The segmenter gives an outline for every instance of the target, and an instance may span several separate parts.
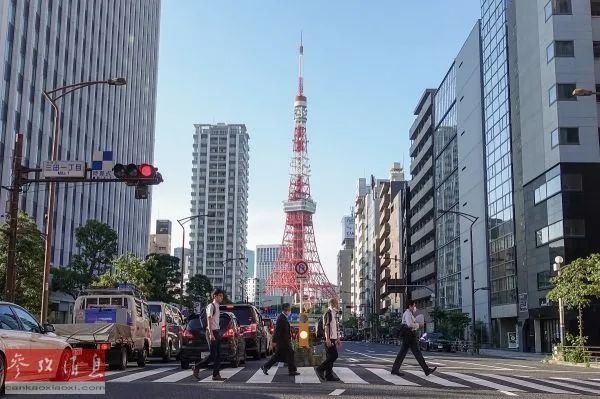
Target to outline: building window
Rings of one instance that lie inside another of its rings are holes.
[[[539,247],[547,244],[550,242],[554,241],[563,237],[563,220],[555,223],[536,231],[536,246]]]
[[[546,21],[553,15],[568,15],[572,14],[571,0],[550,0],[546,5],[544,9],[545,13]]]
[[[553,288],[553,284],[551,283],[551,279],[553,275],[551,271],[545,271],[537,273],[537,280],[538,290],[545,290]]]
[[[574,41],[555,41],[547,47],[547,61],[549,62],[555,57],[574,57]]]
[[[576,87],[576,84],[572,83],[561,83],[552,86],[549,91],[549,100],[550,106],[557,101],[576,101],[577,97],[572,94]]]
[[[551,132],[551,144],[552,148],[553,148],[559,145],[579,145],[579,128],[569,127],[571,128],[562,128],[556,129]]]
[[[534,191],[534,204],[538,205],[537,204],[560,192],[561,190],[561,176],[557,174],[557,176],[549,180],[543,184]]]
[[[594,16],[600,16],[600,0],[591,0],[591,15]]]
[[[593,50],[594,58],[600,58],[600,41],[593,41]]]

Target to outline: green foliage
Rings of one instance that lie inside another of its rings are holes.
[[[93,277],[84,269],[82,269],[81,264],[75,264],[70,267],[60,267],[51,269],[52,279],[52,285],[51,287],[52,291],[60,291],[70,295],[74,300],[83,291],[93,283]]]
[[[170,303],[176,302],[179,297],[181,290],[176,286],[180,283],[181,273],[179,258],[164,254],[151,254],[146,259],[146,266],[150,275],[148,286],[148,299]]]
[[[199,302],[203,305],[208,304],[211,300],[211,295],[213,288],[209,279],[205,276],[200,274],[196,274],[190,278],[186,285],[186,292],[185,303],[188,308],[193,308],[193,302]]]
[[[561,298],[565,306],[572,308],[587,307],[592,299],[600,297],[600,254],[593,254],[585,258],[580,258],[575,260],[568,265],[563,267],[559,276],[553,277],[554,288],[546,295],[552,300],[557,301]]]
[[[342,322],[342,326],[345,328],[350,328],[357,329],[358,327],[358,318],[354,315],[352,315]]]
[[[116,258],[113,262],[114,274],[102,274],[99,279],[92,284],[97,288],[113,288],[121,284],[131,284],[135,285],[144,297],[148,297],[150,290],[150,273],[144,261],[132,254],[127,254]]]
[[[45,241],[34,220],[30,218],[25,212],[19,212],[17,222],[16,265],[16,295],[15,302],[35,313],[41,308],[41,300],[44,260],[44,253]],[[9,227],[8,223],[4,223],[0,228],[0,293],[4,293],[6,281],[6,271],[8,252],[8,235]]]
[[[564,361],[574,363],[584,363],[589,366],[590,358],[590,354],[586,348],[587,341],[587,337],[579,336],[575,336],[571,334],[567,333],[565,336],[566,347],[559,346],[559,351],[563,353]]]
[[[440,332],[445,338],[453,340],[456,339],[463,339],[465,328],[470,324],[471,320],[469,314],[461,312],[460,310],[446,310],[439,307],[436,307],[429,313],[435,324],[436,331]]]

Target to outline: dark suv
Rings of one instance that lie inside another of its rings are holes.
[[[268,342],[267,333],[261,316],[259,310],[255,306],[248,304],[229,304],[220,306],[221,311],[234,313],[240,326],[240,332],[245,340],[247,354],[253,356],[255,360],[259,359],[266,356],[268,349]]]
[[[202,352],[210,352],[206,337],[206,319],[204,315],[193,314],[189,316],[181,336],[181,348],[179,354],[182,369],[189,369],[190,363],[194,363],[202,360]],[[229,312],[221,312],[220,316],[221,346],[221,361],[230,363],[233,368],[238,367],[240,363],[245,363],[246,359],[246,351],[245,340],[234,314]]]

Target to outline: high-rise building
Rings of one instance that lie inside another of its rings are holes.
[[[417,305],[425,314],[429,314],[435,304],[432,295],[436,287],[435,231],[434,208],[434,169],[433,142],[434,112],[433,108],[435,89],[426,89],[420,99],[414,111],[415,119],[410,129],[409,135],[411,142],[410,152],[411,158],[410,172],[412,177],[410,183],[410,254],[408,276],[411,285],[428,287],[412,287],[407,289],[411,299],[417,301]]]
[[[40,167],[51,155],[53,120],[52,108],[42,95],[42,91],[76,83],[122,77],[127,79],[127,86],[115,87],[104,84],[78,90],[59,100],[59,159],[91,162],[93,152],[99,150],[113,151],[114,161],[139,164],[153,161],[156,87],[160,17],[160,0],[150,0],[142,2],[106,1],[28,1],[6,0],[0,2],[0,73],[0,185],[10,185],[15,132],[25,134],[23,164],[29,167]],[[57,184],[52,262],[54,266],[67,266],[76,250],[73,231],[91,218],[108,224],[119,233],[119,252],[144,256],[148,249],[150,218],[150,200],[134,200],[134,188],[115,183],[111,184]],[[20,207],[35,219],[40,229],[44,229],[47,192],[45,185],[33,185],[21,195]],[[7,190],[0,190],[0,214],[6,214]]]
[[[257,278],[246,278],[246,297],[245,299],[247,302],[256,306],[261,306],[260,280]]]
[[[210,214],[208,218],[200,218],[191,222],[190,245],[193,254],[191,264],[190,275],[203,274],[209,278],[213,286],[225,289],[229,297],[236,302],[242,300],[246,274],[246,261],[247,224],[249,156],[249,137],[244,124],[196,124],[195,128],[193,153],[191,214]]]
[[[340,306],[343,312],[342,315],[344,317],[352,312],[351,301],[351,281],[352,261],[354,245],[354,216],[344,216],[342,219],[342,249],[338,252],[337,261],[338,298],[339,296]]]
[[[257,245],[255,253],[256,258],[255,267],[255,272],[254,277],[258,279],[256,283],[258,286],[258,296],[256,301],[262,306],[266,303],[278,303],[279,301],[275,298],[271,298],[271,296],[265,296],[266,281],[273,270],[276,262],[278,258],[281,245],[277,244],[273,244],[269,245]]]
[[[246,250],[247,264],[247,268],[246,272],[247,274],[247,278],[254,278],[255,276],[255,251],[251,250]]]
[[[167,220],[156,220],[156,234],[152,234],[150,237],[150,243],[149,254],[171,254],[171,235],[172,225],[171,221]]]

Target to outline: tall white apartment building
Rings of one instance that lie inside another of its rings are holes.
[[[192,253],[192,262],[190,266],[190,275],[202,274],[207,276],[214,287],[224,288],[232,301],[242,301],[246,274],[246,258],[249,160],[249,137],[245,125],[219,123],[215,125],[207,124],[195,124],[193,152],[191,215],[205,214],[209,216],[196,219],[191,223],[190,246]]]

